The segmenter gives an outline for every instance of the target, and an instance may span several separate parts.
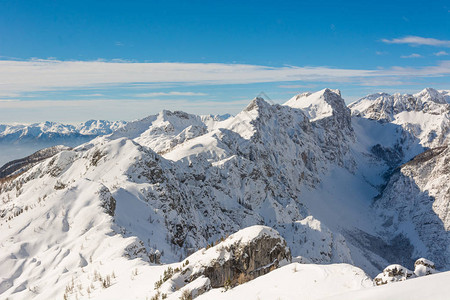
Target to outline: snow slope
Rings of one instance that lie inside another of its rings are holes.
[[[409,280],[386,285],[367,288],[349,292],[345,292],[341,294],[328,297],[323,299],[331,300],[344,299],[356,299],[367,300],[371,299],[375,300],[392,299],[407,299],[416,300],[429,299],[444,300],[449,298],[450,292],[450,286],[448,283],[450,279],[450,272],[443,272],[443,273],[420,277]]]
[[[360,269],[347,264],[342,264],[320,265],[292,263],[273,271],[266,275],[260,277],[227,291],[223,289],[214,289],[198,297],[197,300],[216,299],[259,299],[263,300],[276,299],[320,299],[345,292],[371,287],[372,283],[371,279]]]

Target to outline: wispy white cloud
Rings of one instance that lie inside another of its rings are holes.
[[[3,92],[1,89],[1,82],[0,84],[0,98],[9,98],[20,97],[21,95],[20,93],[16,92]]]
[[[407,44],[416,46],[423,45],[433,46],[450,47],[450,40],[441,40],[433,38],[427,38],[416,36],[406,36],[401,38],[387,39],[382,39],[381,41],[385,43],[392,44]]]
[[[90,88],[96,88],[127,87],[175,84],[180,85],[209,85],[242,84],[276,82],[289,82],[300,81],[309,83],[318,82],[354,83],[387,76],[420,77],[429,77],[450,75],[450,60],[442,61],[437,65],[417,68],[394,67],[387,69],[342,69],[327,67],[301,67],[295,66],[271,67],[256,65],[205,63],[151,63],[92,61],[72,61],[42,60],[22,61],[0,60],[0,95],[16,95],[29,92],[67,90],[74,90]],[[165,94],[148,93],[145,97],[166,96]]]
[[[395,77],[380,77],[382,78],[378,78],[362,79],[359,83],[360,86],[378,87],[397,86],[413,85],[416,83],[412,82],[404,81],[399,78]]]
[[[287,89],[292,89],[309,88],[314,88],[318,86],[315,84],[295,84],[293,85],[281,85],[277,86],[280,88]]]
[[[423,57],[422,55],[415,53],[413,53],[409,55],[404,55],[400,57],[402,58],[419,58]]]
[[[13,102],[17,102],[21,100],[19,99],[0,99],[0,103]]]
[[[436,56],[445,56],[450,55],[450,54],[445,51],[440,51],[433,54]]]
[[[81,97],[105,97],[105,95],[100,93],[93,93],[91,94],[86,94],[78,95]]]
[[[158,92],[144,93],[133,95],[136,97],[143,97],[148,98],[155,97],[174,96],[204,96],[209,95],[205,93],[193,92],[178,92],[174,91],[172,92]]]

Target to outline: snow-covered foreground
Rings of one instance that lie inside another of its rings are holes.
[[[450,298],[450,272],[444,272],[442,273],[416,278],[401,282],[380,286],[376,286],[368,288],[336,295],[324,299],[331,300],[357,299],[364,300],[389,300],[393,299],[418,300],[428,299],[439,300],[445,300]],[[295,299],[295,295],[294,297],[290,299]]]
[[[223,289],[214,289],[198,297],[199,300],[218,299],[258,299],[262,300],[279,299],[287,300],[290,299],[320,299],[345,292],[373,286],[372,281],[362,270],[353,266],[346,264],[321,265],[292,263],[273,271],[270,273],[227,291]]]
[[[283,300],[298,299],[311,300],[315,299],[338,300],[361,299],[386,300],[395,299],[402,300],[422,299],[444,300],[450,298],[450,272],[446,272],[381,286],[373,286],[372,282],[361,269],[345,264],[321,265],[292,263],[254,280],[227,291],[223,289],[214,289],[198,297],[199,300],[218,299],[244,299],[251,300],[255,299],[265,300],[278,299]]]

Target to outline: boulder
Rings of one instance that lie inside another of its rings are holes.
[[[235,233],[213,246],[199,250],[187,258],[175,268],[168,267],[161,279],[154,287],[164,293],[170,293],[175,290],[187,289],[194,283],[197,296],[211,288],[218,288],[223,287],[227,289],[251,280],[260,276],[266,274],[284,264],[292,261],[291,253],[285,241],[277,231],[269,227],[256,225],[246,228]],[[199,287],[197,282],[204,282],[205,286]]]
[[[378,274],[374,279],[374,285],[382,285],[393,282],[402,281],[413,278],[432,274],[437,273],[434,262],[424,258],[420,258],[416,260],[414,266],[415,268],[413,272],[406,268],[400,265],[396,264],[391,265],[385,268],[382,273]]]
[[[434,262],[424,258],[420,258],[418,259],[417,259],[414,265],[415,267],[414,274],[419,277],[420,276],[424,276],[436,273],[438,271],[436,271]]]
[[[374,284],[377,285],[383,285],[389,283],[400,281],[403,281],[410,278],[415,277],[415,273],[399,264],[392,264],[394,265],[390,265],[383,270],[383,272],[377,275],[374,280]]]

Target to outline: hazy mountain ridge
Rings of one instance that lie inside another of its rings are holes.
[[[56,123],[58,122],[44,122],[32,124],[0,125],[0,166],[12,160],[20,159],[42,149],[59,145],[64,145],[70,147],[74,147],[89,141],[99,135],[109,134],[125,125],[125,121],[118,121],[114,122],[101,120],[91,120],[75,125]]]
[[[116,121],[114,122],[102,120],[89,120],[89,121],[75,125],[64,124],[53,122],[45,122],[26,125],[0,125],[0,141],[12,141],[14,142],[22,140],[44,139],[48,140],[60,137],[75,137],[83,135],[93,136],[109,134],[118,129],[125,126],[126,122],[122,121]]]

